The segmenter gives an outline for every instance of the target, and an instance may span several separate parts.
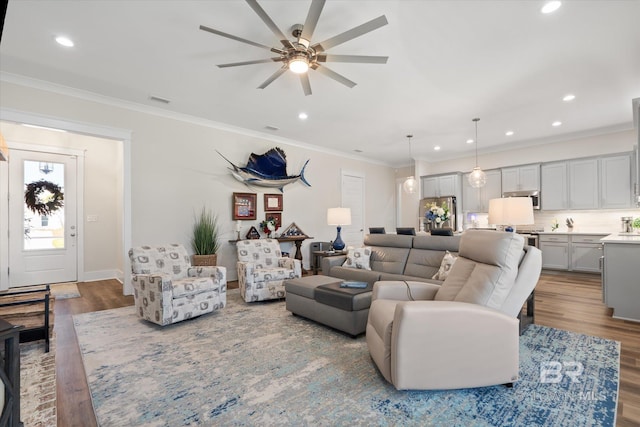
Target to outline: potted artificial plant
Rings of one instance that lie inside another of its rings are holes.
[[[219,231],[217,221],[217,216],[207,209],[203,207],[199,217],[196,217],[193,229],[193,234],[191,242],[192,248],[194,252],[192,265],[196,266],[215,266],[217,263],[217,252],[219,248],[218,235]]]

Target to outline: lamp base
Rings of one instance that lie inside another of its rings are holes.
[[[340,234],[341,230],[341,226],[337,226],[337,235],[335,240],[334,241],[332,246],[334,250],[341,251],[345,248],[345,244],[342,239]]]

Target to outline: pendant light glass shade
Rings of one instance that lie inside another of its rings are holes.
[[[413,194],[417,192],[418,187],[418,183],[415,177],[415,165],[416,164],[412,164],[413,168],[413,175],[409,177],[404,181],[403,186],[404,191],[409,194]],[[413,163],[413,160],[411,150],[411,139],[414,135],[405,135],[408,139],[409,145],[409,150],[410,158]]]
[[[474,188],[481,188],[486,184],[487,180],[486,174],[478,165],[478,161],[477,146],[478,142],[477,135],[477,129],[479,118],[475,118],[471,121],[475,121],[475,155],[476,165],[472,172],[469,174],[468,179],[469,184]]]

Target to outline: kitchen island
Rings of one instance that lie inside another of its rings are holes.
[[[613,317],[640,322],[640,234],[611,234],[601,239],[604,251],[602,262],[603,301],[609,307],[614,308]]]

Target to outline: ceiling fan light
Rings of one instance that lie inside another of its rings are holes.
[[[298,74],[302,74],[307,72],[309,68],[309,64],[307,59],[303,57],[297,57],[290,61],[288,65],[290,70],[295,73]]]
[[[481,168],[476,166],[470,174],[469,173],[468,180],[469,184],[474,188],[480,188],[485,185],[487,181],[487,177],[485,172],[481,170]]]

